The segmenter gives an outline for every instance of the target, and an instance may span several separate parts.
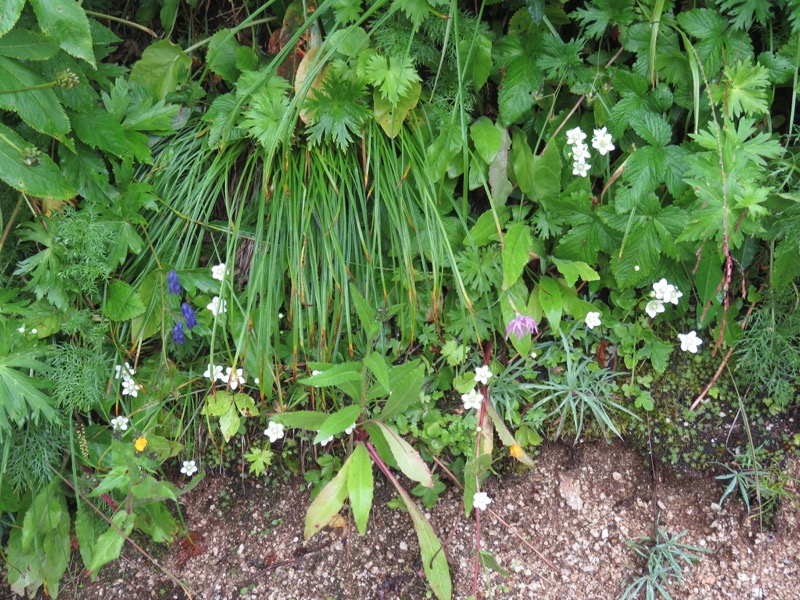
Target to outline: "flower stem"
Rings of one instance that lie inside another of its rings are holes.
[[[155,38],[159,37],[154,31],[144,26],[134,22],[117,17],[84,9],[84,12],[88,15],[98,18],[107,20],[123,24],[141,30]]]

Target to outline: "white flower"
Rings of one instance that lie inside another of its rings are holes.
[[[601,318],[600,320],[601,312],[588,312],[585,317],[584,321],[589,329],[593,329],[601,324]]]
[[[687,334],[679,334],[678,336],[681,343],[681,350],[685,352],[687,351],[691,353],[697,353],[699,347],[702,343],[702,341],[697,335],[695,331],[691,331]]]
[[[567,131],[567,144],[570,145],[580,143],[588,136],[583,132],[580,127],[576,127]]]
[[[612,142],[612,138],[611,134],[607,132],[606,127],[594,130],[594,134],[592,140],[592,146],[599,151],[600,155],[604,155],[615,149],[615,147]]]
[[[188,477],[191,477],[194,473],[198,471],[195,460],[191,460],[187,461],[183,461],[182,466],[180,472],[184,474]]]
[[[463,394],[461,397],[465,410],[476,409],[476,410],[480,409],[483,399],[483,395],[474,388],[466,394]]]
[[[684,295],[674,286],[670,284],[663,294],[663,301],[673,303],[671,304],[677,305],[680,298]]]
[[[134,397],[138,397],[138,387],[136,383],[130,378],[125,378],[122,382],[122,388],[121,395],[129,395]]]
[[[665,312],[664,303],[660,300],[655,299],[648,302],[645,308],[645,310],[651,318],[655,318],[657,314]]]
[[[329,436],[329,437],[324,439],[320,441],[320,445],[324,447],[325,446],[333,440],[334,438],[333,436]]]
[[[223,281],[225,277],[226,273],[226,267],[225,263],[221,263],[211,268],[212,278],[219,281]]]
[[[349,426],[349,427],[345,429],[344,433],[347,435],[351,435],[354,430],[356,426],[356,425],[355,421],[354,423]]]
[[[133,374],[135,374],[135,370],[126,362],[123,367],[122,365],[115,365],[115,374],[114,379],[130,379]]]
[[[112,419],[111,419],[110,423],[115,431],[117,430],[122,431],[126,431],[128,428],[129,419],[123,416],[118,416]]]
[[[476,368],[475,373],[475,381],[476,381],[485,385],[488,384],[488,380],[493,376],[491,371],[489,367],[484,365]]]
[[[582,177],[586,177],[591,166],[582,161],[576,161],[573,165],[573,172],[572,170],[573,175],[578,175]]]
[[[634,267],[634,271],[638,272],[639,270],[640,272],[640,267],[639,265],[635,265]]]
[[[473,497],[473,504],[476,509],[484,511],[492,501],[490,497],[484,492],[476,492]]]
[[[572,157],[575,162],[584,162],[591,157],[588,145],[581,142],[578,142],[572,152]]]
[[[225,376],[223,373],[223,367],[219,365],[208,364],[206,370],[203,374],[204,377],[212,381],[216,380],[225,381]]]
[[[260,380],[257,376],[255,379],[254,377],[254,381],[255,385],[259,385],[260,384]]]
[[[214,296],[211,302],[206,307],[215,317],[226,312],[226,300],[221,300],[218,296]]]
[[[25,333],[26,329],[25,325],[24,324],[18,328],[17,331],[20,333]]]
[[[37,335],[38,331],[36,328],[32,328],[30,331],[30,333],[35,335],[36,333]]]
[[[243,385],[247,382],[243,375],[243,368],[237,368],[234,372],[231,367],[227,367],[224,375],[219,379],[222,381],[229,384],[232,390],[236,390],[241,385]]]
[[[531,355],[530,355],[532,359],[536,359],[538,356],[537,352],[533,351],[535,352],[531,352]]]
[[[267,428],[263,433],[269,438],[271,443],[273,443],[280,439],[284,437],[284,427],[282,424],[270,421]]]
[[[664,300],[664,295],[667,290],[673,286],[667,282],[666,278],[663,278],[657,282],[653,283],[653,294],[656,299],[660,300]]]

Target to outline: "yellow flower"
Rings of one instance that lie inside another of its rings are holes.
[[[523,450],[518,444],[514,444],[510,446],[509,451],[510,455],[515,458],[521,458],[523,454]]]
[[[143,452],[147,446],[148,442],[144,437],[140,437],[135,441],[134,446],[137,452]]]

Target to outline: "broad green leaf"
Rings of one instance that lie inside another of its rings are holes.
[[[390,480],[397,490],[412,520],[418,538],[423,566],[428,583],[438,600],[450,600],[452,596],[452,585],[447,560],[440,541],[429,522],[405,489],[404,489],[393,476]]]
[[[77,502],[75,521],[75,532],[79,549],[84,566],[88,568],[94,554],[94,548],[100,535],[102,524],[99,518],[95,516],[94,510],[86,505],[82,499]]]
[[[374,485],[372,467],[372,461],[363,442],[359,442],[348,460],[349,465],[347,486],[353,518],[361,536],[365,535],[373,498],[373,489]]]
[[[80,140],[92,148],[97,148],[121,158],[131,155],[132,149],[125,131],[118,118],[109,112],[98,108],[92,111],[70,113],[73,127]]]
[[[219,75],[225,80],[231,83],[235,82],[241,73],[237,66],[237,53],[236,51],[239,46],[234,37],[235,33],[226,28],[218,31],[212,36],[209,42],[207,54],[207,60],[208,68],[213,72]]]
[[[127,283],[120,281],[115,281],[109,285],[103,309],[105,316],[112,321],[126,321],[142,315],[145,311],[145,307],[143,302],[137,292]]]
[[[377,381],[384,390],[383,394],[388,394],[391,390],[389,378],[389,368],[386,360],[382,354],[373,351],[362,360],[364,364],[373,374]]]
[[[509,172],[508,166],[510,142],[510,137],[506,129],[502,129],[500,148],[489,166],[488,175],[488,179],[492,198],[494,202],[494,208],[503,207],[514,188],[508,176]]]
[[[652,221],[642,223],[632,227],[630,232],[625,239],[625,246],[612,256],[611,268],[619,287],[627,287],[634,285],[648,275],[654,273],[661,259],[659,236]]]
[[[369,37],[363,27],[350,27],[345,29],[341,29],[333,33],[326,38],[326,44],[340,54],[348,58],[353,58],[357,57],[359,53],[369,47],[370,42]]]
[[[459,57],[463,63],[466,62],[460,70],[464,73],[465,79],[471,80],[471,89],[476,92],[480,90],[487,83],[492,66],[492,40],[486,35],[479,33],[469,39],[464,39],[459,42]]]
[[[25,0],[4,0],[2,4],[0,4],[0,36],[7,34],[13,28],[20,16],[23,8],[25,4]]]
[[[76,0],[30,0],[42,32],[56,39],[64,51],[77,58],[85,60],[94,67],[96,63],[92,43],[92,38],[88,19],[84,11]]]
[[[318,444],[323,440],[340,433],[355,423],[362,412],[362,408],[357,405],[352,405],[341,409],[328,416],[320,428],[313,442],[314,444]]]
[[[384,57],[375,53],[370,56],[366,65],[365,72],[368,82],[375,86],[382,96],[396,107],[402,98],[410,94],[414,85],[419,84],[421,80],[410,57],[396,56]]]
[[[132,530],[134,523],[134,515],[129,513],[124,509],[120,509],[112,518],[112,525],[103,533],[98,538],[93,550],[92,562],[86,567],[90,572],[92,582],[96,580],[98,573],[102,566],[118,558],[125,540]]]
[[[53,38],[25,29],[18,28],[11,31],[0,38],[0,55],[8,57],[33,61],[44,60],[52,57],[59,49],[58,43]]]
[[[228,408],[227,411],[220,416],[220,430],[226,442],[230,440],[238,431],[241,424],[241,419],[235,405],[231,404]]]
[[[13,90],[29,88],[46,83],[43,79],[23,64],[13,59],[0,56],[0,107],[18,113],[21,118],[33,128],[50,136],[63,140],[65,135],[70,129],[70,124],[64,111],[53,90],[49,88],[29,90],[9,93]]]
[[[356,312],[368,338],[371,339],[376,337],[380,331],[381,325],[377,318],[377,313],[375,309],[364,297],[356,286],[351,282],[349,286],[350,293]]]
[[[325,368],[319,374],[304,378],[298,379],[298,383],[318,387],[334,386],[344,382],[359,381],[363,378],[361,363],[353,362],[339,364]]]
[[[164,503],[151,502],[137,507],[135,521],[134,521],[136,529],[148,536],[154,543],[169,543],[173,540],[178,530],[178,523],[171,513],[168,506]]]
[[[305,539],[309,539],[327,525],[335,515],[339,513],[348,495],[348,472],[350,467],[349,458],[336,475],[320,492],[309,507],[306,515],[304,535]]]
[[[700,299],[700,312],[717,294],[720,290],[720,285],[723,278],[722,262],[718,257],[715,252],[704,252],[695,270],[694,284]]]
[[[165,481],[159,481],[149,475],[145,475],[142,479],[131,486],[132,495],[136,499],[140,501],[139,503],[154,502],[161,502],[165,500],[176,500],[180,495],[180,491],[177,487],[170,483]],[[134,501],[134,506],[138,504]]]
[[[499,241],[500,237],[500,232],[505,225],[511,214],[511,207],[501,206],[494,210],[490,209],[482,213],[475,224],[469,231],[469,236],[464,238],[463,245],[469,246],[471,237],[471,243],[477,246],[483,246],[493,241]]]
[[[418,360],[414,360],[391,368],[388,374],[390,395],[378,417],[383,420],[388,420],[407,409],[410,405],[418,400],[423,387],[425,366]]]
[[[25,164],[24,158],[19,149],[30,148],[30,144],[10,129],[0,123],[0,179],[12,188],[35,197],[53,200],[66,200],[75,196],[76,191],[64,177],[55,164],[46,153],[39,154],[37,165],[31,166]]]
[[[230,410],[233,405],[233,394],[226,390],[221,390],[207,395],[205,403],[201,411],[201,414],[214,417],[221,417]]]
[[[556,144],[549,144],[542,155],[534,156],[529,147],[523,131],[517,131],[513,137],[512,152],[512,163],[514,174],[521,191],[531,199],[540,202],[551,198],[557,195],[561,189],[560,179],[561,175],[561,158]]]
[[[137,82],[142,84],[153,92],[158,100],[163,100],[169,93],[174,92],[185,79],[191,64],[191,58],[178,46],[167,40],[163,40],[150,45],[144,51],[140,60],[133,65],[129,78],[131,82]]]
[[[668,145],[672,136],[672,131],[667,121],[659,115],[649,112],[642,112],[631,117],[631,124],[635,132],[646,140],[651,146],[660,147],[664,147]]]
[[[599,280],[599,274],[586,263],[581,261],[575,261],[558,259],[553,257],[552,260],[558,270],[564,277],[569,286],[574,286],[579,277],[586,282]]]
[[[259,416],[259,409],[255,406],[254,399],[245,393],[236,393],[233,398],[234,403],[237,409],[242,416],[246,417]]]
[[[509,126],[521,120],[530,110],[534,104],[534,96],[542,83],[542,75],[530,52],[532,48],[527,39],[522,36],[512,36],[508,35],[496,47],[498,54],[503,55],[499,65],[503,68],[503,78],[498,92],[499,122],[505,126]]]
[[[272,416],[270,419],[287,427],[293,428],[297,428],[309,431],[317,431],[321,428],[328,417],[327,413],[311,411],[294,411],[296,412],[279,413]]]
[[[476,151],[481,158],[485,163],[490,164],[500,149],[502,133],[488,117],[482,116],[470,126],[470,136],[475,146]]]
[[[532,244],[532,240],[530,232],[530,227],[521,223],[516,223],[510,226],[504,237],[504,246],[502,250],[503,276],[503,289],[509,289],[519,279],[530,259],[529,251]]]
[[[412,447],[392,428],[380,421],[372,420],[365,427],[371,436],[375,427],[379,430],[386,442],[400,470],[409,478],[420,483],[426,487],[433,487],[433,481],[428,467],[417,451]]]
[[[560,331],[560,324],[563,308],[561,289],[557,281],[549,277],[542,277],[539,282],[539,300],[543,310],[552,330],[556,332]]]
[[[99,496],[110,491],[122,488],[126,486],[130,483],[130,475],[127,467],[123,466],[116,466],[104,476],[100,484],[89,493],[89,497],[94,497]]]
[[[397,99],[397,103],[393,103],[386,99],[376,90],[373,95],[373,110],[376,120],[388,137],[395,138],[400,132],[405,121],[412,109],[416,108],[422,89],[421,85],[418,81],[409,86],[407,92]]]

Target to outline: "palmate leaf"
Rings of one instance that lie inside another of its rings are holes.
[[[305,100],[304,107],[310,115],[309,140],[312,145],[320,144],[324,141],[334,142],[342,151],[352,142],[353,136],[360,137],[362,125],[372,114],[364,101],[365,90],[363,85],[357,81],[335,76],[325,77],[320,88],[313,90]]]
[[[633,4],[627,0],[595,0],[587,3],[584,8],[577,9],[573,14],[584,29],[585,36],[595,39],[600,39],[610,25],[629,25],[636,15]]]
[[[769,113],[768,90],[771,86],[769,78],[769,71],[761,65],[755,65],[749,60],[740,62],[731,68],[726,67],[724,71],[724,82],[711,86],[712,96],[715,102],[723,102],[726,107],[726,113],[729,118],[737,118],[743,113],[749,116]]]
[[[387,58],[375,53],[367,61],[365,74],[369,83],[377,87],[383,97],[395,106],[401,98],[410,91],[412,84],[422,82],[410,57],[400,57],[394,56]]]
[[[724,10],[729,11],[730,15],[734,17],[732,20],[732,25],[735,29],[748,30],[756,20],[760,25],[765,25],[770,15],[770,10],[774,3],[770,0],[717,0],[717,4]]]
[[[239,126],[244,129],[267,150],[271,150],[279,145],[288,130],[290,120],[287,115],[289,108],[288,92],[290,87],[286,80],[277,76],[271,76],[261,90],[251,95],[248,107],[243,113]],[[240,88],[242,78],[249,78],[245,73],[240,80]]]

